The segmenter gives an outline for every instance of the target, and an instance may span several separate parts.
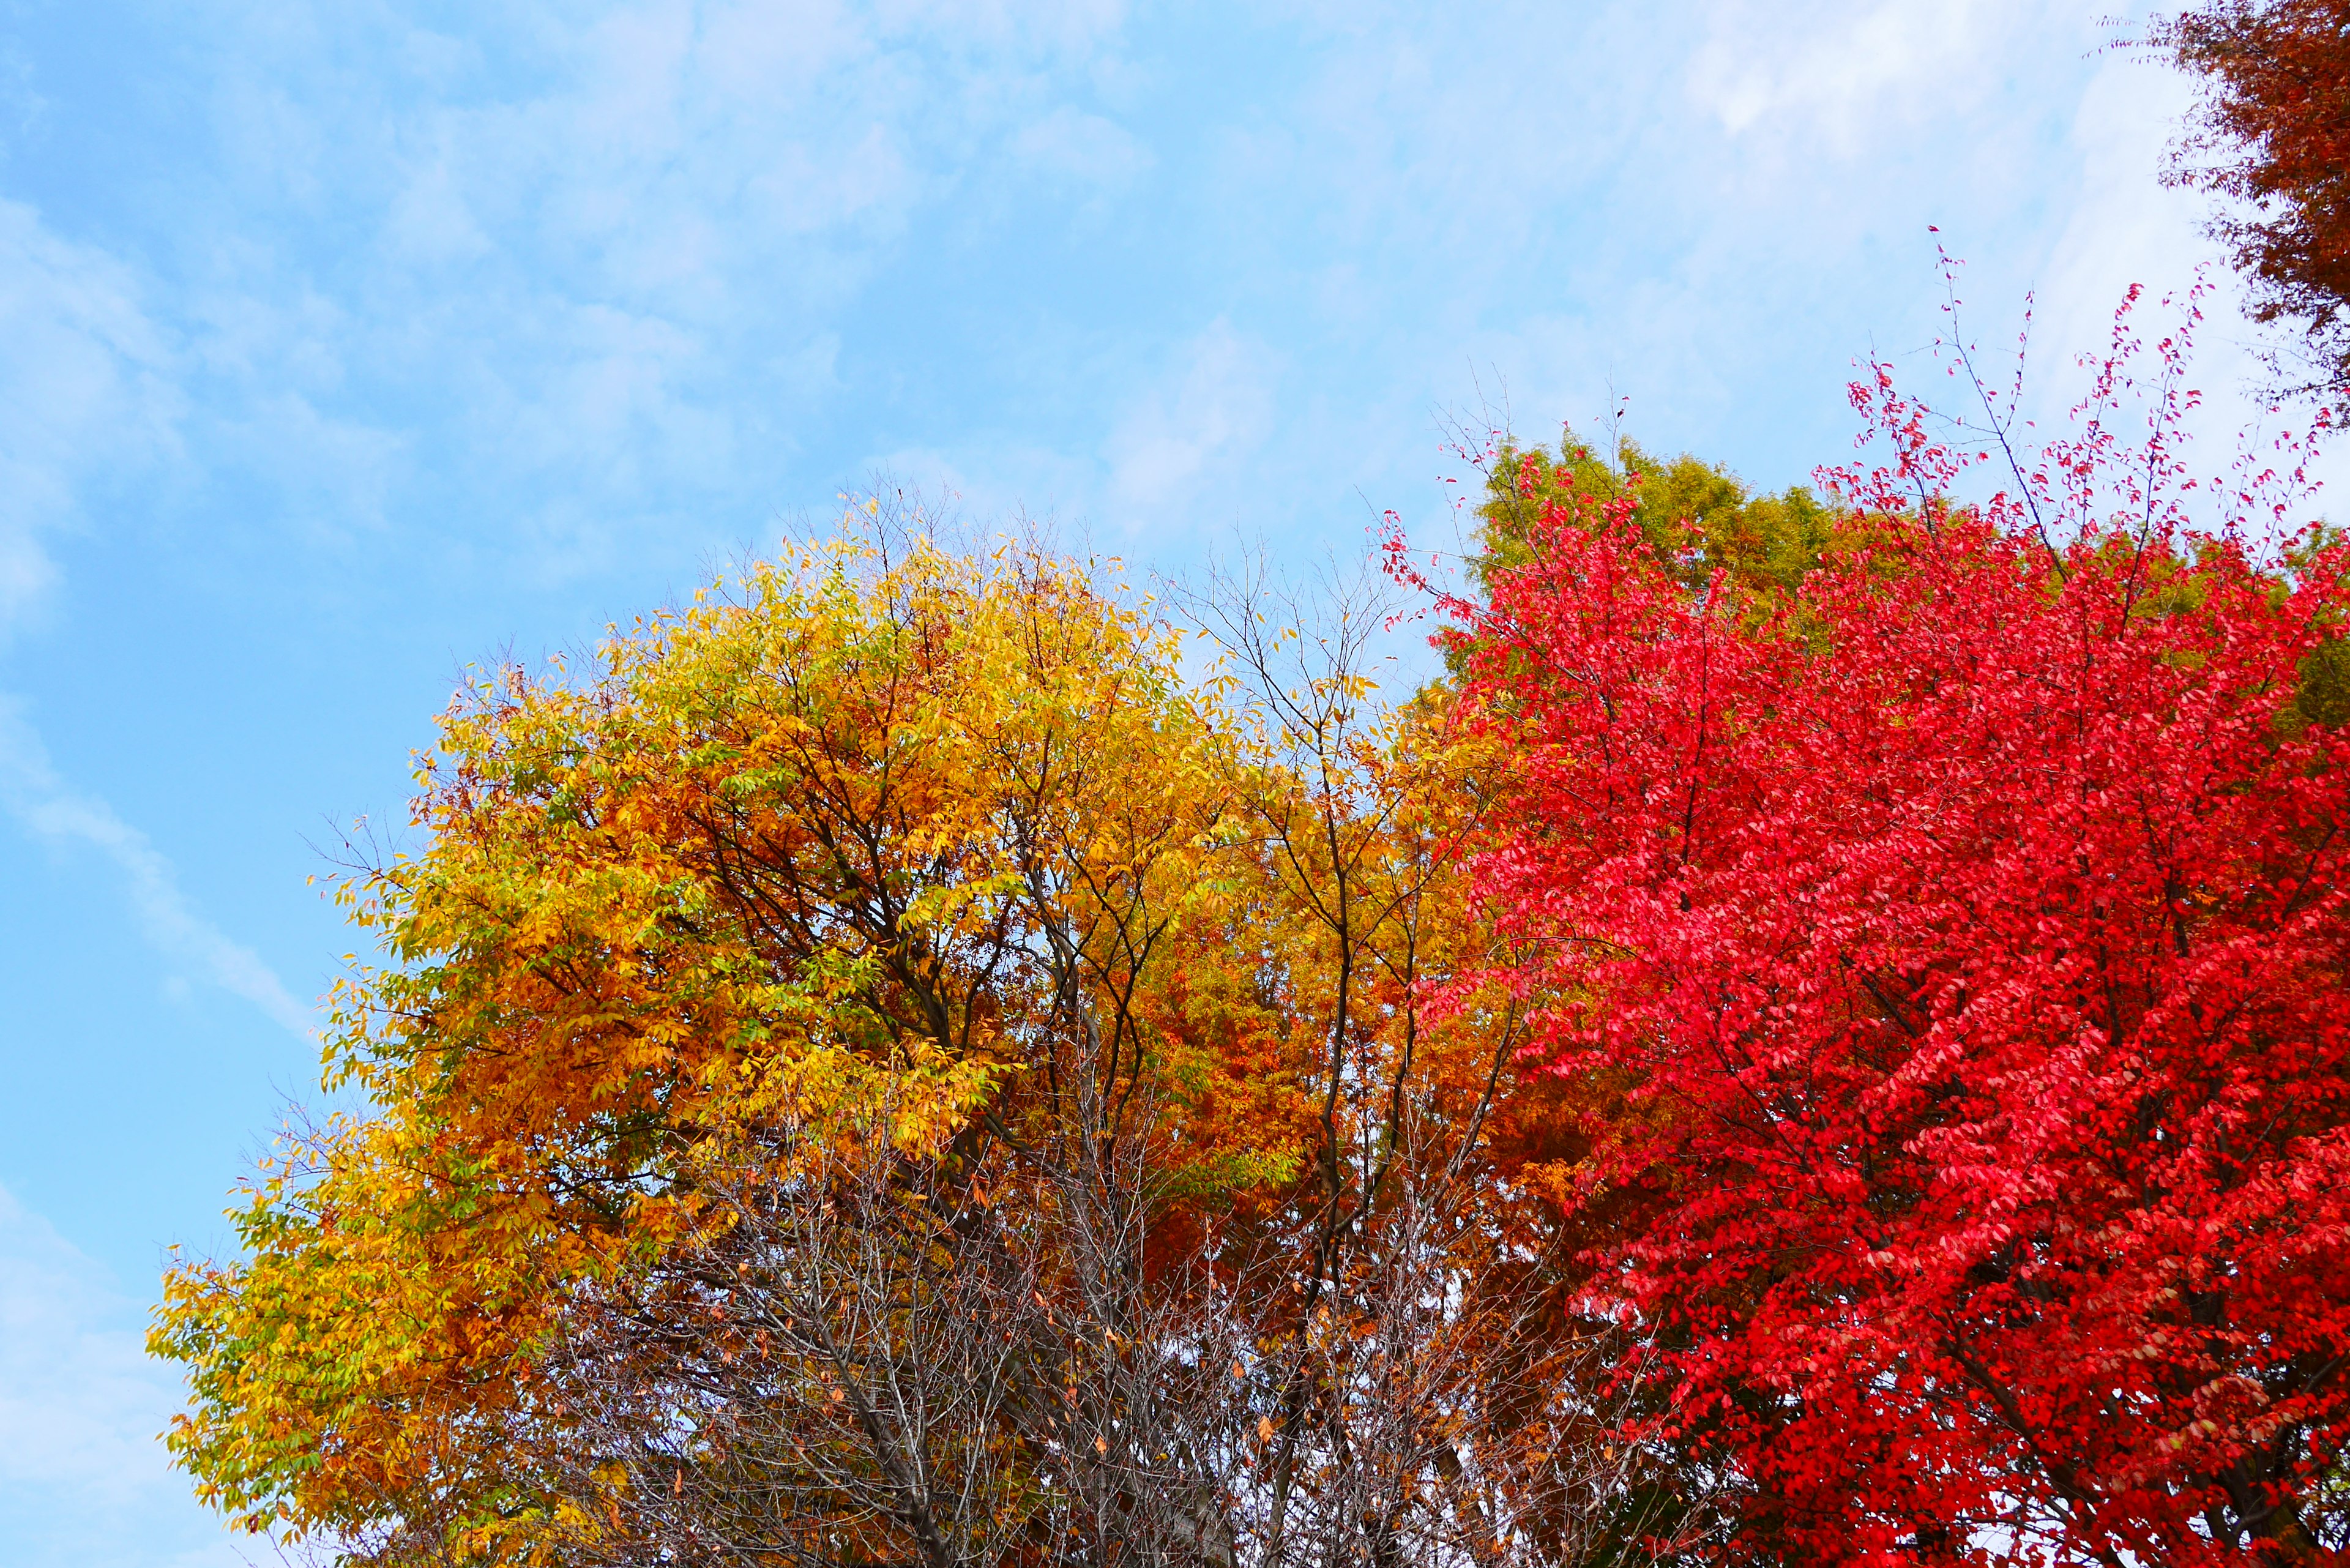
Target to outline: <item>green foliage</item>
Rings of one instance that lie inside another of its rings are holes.
[[[2338,637],[2322,644],[2303,660],[2299,668],[2299,686],[2283,728],[2293,737],[2313,725],[2337,728],[2350,722],[2350,643]]]
[[[1568,515],[1600,515],[1613,504],[1630,503],[1631,515],[1650,546],[1676,577],[1692,587],[1703,585],[1717,570],[1764,590],[1785,591],[1814,567],[1835,542],[1838,514],[1803,486],[1757,494],[1728,469],[1686,453],[1666,462],[1627,439],[1618,438],[1611,459],[1566,429],[1556,450],[1505,443],[1489,470],[1486,499],[1480,508],[1483,552],[1476,566],[1482,587],[1490,587],[1492,575],[1527,560],[1535,523],[1545,502],[1581,501],[1563,507]]]
[[[2297,690],[2293,701],[2280,713],[2278,728],[2288,739],[2296,738],[2312,725],[2338,728],[2350,723],[2350,639],[2345,638],[2342,625],[2332,626],[2333,636],[2320,644],[2301,661],[2297,672]],[[2288,571],[2298,576],[2318,567],[2324,551],[2343,541],[2344,530],[2321,522],[2288,556]]]

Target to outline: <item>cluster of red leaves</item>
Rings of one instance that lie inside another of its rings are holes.
[[[2310,1561],[2338,1542],[2350,1381],[2350,732],[2295,715],[2297,677],[2350,610],[2350,554],[2305,540],[2293,567],[2250,554],[2240,525],[2195,531],[2176,463],[2175,345],[2166,341],[2149,444],[2125,451],[2112,416],[2126,371],[2107,363],[2083,434],[1987,506],[1950,501],[1945,484],[1961,465],[1883,374],[1855,394],[1900,453],[1892,469],[1829,473],[1850,510],[1844,541],[1791,592],[1715,579],[1693,592],[1631,524],[1629,505],[1548,497],[1525,565],[1495,574],[1489,602],[1451,601],[1471,712],[1521,748],[1481,875],[1505,929],[1542,956],[1529,981],[1552,1000],[1537,1050],[1617,1097],[1593,1123],[1583,1201],[1621,1217],[1597,1277],[1603,1304],[1651,1332],[1669,1376],[1664,1412],[1649,1432],[1733,1473],[1750,1499],[1735,1556],[1803,1562],[2200,1563],[2254,1550]]]

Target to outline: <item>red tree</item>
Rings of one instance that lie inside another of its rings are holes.
[[[1824,472],[1848,507],[1842,543],[1791,591],[1717,576],[1697,591],[1632,526],[1628,503],[1543,502],[1526,565],[1495,572],[1486,604],[1452,599],[1470,711],[1523,747],[1482,874],[1504,922],[1540,953],[1545,1050],[1560,1070],[1621,1091],[1575,1179],[1586,1203],[1625,1215],[1600,1273],[1610,1309],[1654,1334],[1670,1393],[1648,1434],[1733,1475],[1749,1500],[1731,1557],[1825,1563],[2324,1561],[2350,1528],[2343,1457],[2350,1417],[2350,735],[2310,672],[2337,671],[2350,553],[2313,535],[2265,558],[2246,537],[2275,476],[2198,492],[2178,461],[2179,341],[2154,348],[2149,435],[2126,449],[2116,431],[2133,393],[2126,309],[2076,439],[2050,448],[2014,490],[1977,506],[1950,498],[1958,472],[1984,454],[1939,445],[1881,367],[1855,398],[1898,453],[1890,469]],[[2188,509],[2210,502],[2230,515],[2198,529]]]

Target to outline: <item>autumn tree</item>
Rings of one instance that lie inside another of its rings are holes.
[[[2344,879],[2350,750],[2336,697],[2350,556],[2320,530],[2263,555],[2292,485],[2257,469],[2199,490],[2179,456],[2180,335],[2141,352],[2125,317],[2074,438],[2049,445],[1993,500],[1968,504],[1955,489],[1978,452],[1946,445],[1881,367],[1856,393],[1896,453],[1888,467],[1834,472],[1835,538],[1793,582],[1661,547],[1634,495],[1522,468],[1512,557],[1490,574],[1490,600],[1451,599],[1478,721],[1515,753],[1480,866],[1505,932],[1525,947],[1541,1051],[1591,1092],[1574,1203],[1612,1216],[1589,1301],[1655,1333],[1670,1386],[1637,1428],[1743,1488],[1733,1527],[1708,1552],[1741,1562],[2315,1562],[2350,1543],[2343,1480],[2350,1389],[2350,885]],[[2122,444],[2134,386],[2153,400],[2144,442]]]
[[[420,777],[421,853],[369,867],[348,890],[360,926],[380,932],[391,961],[343,990],[332,1066],[379,1109],[326,1127],[257,1186],[241,1220],[247,1257],[174,1273],[156,1343],[192,1367],[197,1407],[173,1442],[209,1495],[247,1523],[324,1533],[382,1561],[554,1560],[610,1520],[618,1498],[567,1491],[583,1405],[548,1354],[576,1301],[635,1290],[650,1263],[707,1234],[729,1184],[823,1180],[818,1153],[873,1143],[942,1165],[967,1211],[993,1146],[1034,1135],[1011,1118],[1052,1114],[1048,1065],[1072,1030],[1097,1036],[1097,1106],[1118,1107],[1148,1057],[1171,1071],[1181,1043],[1155,1040],[1136,1004],[1186,907],[1213,894],[1202,863],[1217,835],[1212,726],[1175,680],[1168,635],[1071,565],[1019,549],[969,560],[900,538],[894,555],[842,545],[754,567],[735,589],[613,638],[586,680],[498,671],[456,706]],[[1192,1127],[1183,1158],[1207,1168],[1226,1156],[1211,1127]]]
[[[619,633],[578,669],[493,671],[459,698],[419,774],[416,851],[359,867],[346,896],[386,955],[341,991],[329,1064],[373,1109],[295,1139],[245,1195],[243,1256],[176,1268],[153,1344],[189,1367],[195,1398],[172,1443],[204,1494],[239,1521],[358,1563],[1539,1563],[1594,1561],[1633,1470],[1572,1300],[1581,1267],[1557,1173],[1578,1154],[1560,1079],[1520,1065],[1523,1009],[1504,990],[1427,1000],[1494,958],[1456,857],[1489,765],[1435,706],[1383,701],[1358,657],[1374,607],[1340,607],[1325,637],[1258,622],[1269,600],[1211,592],[1195,607],[1225,634],[1223,663],[1187,681],[1172,622],[1086,566],[1020,542],[962,555],[886,527],[753,566],[730,587]]]
[[[2343,0],[2210,0],[2151,28],[2152,47],[2201,80],[2205,93],[2193,130],[2179,149],[2168,179],[2228,198],[2232,204],[2215,221],[2215,233],[2234,247],[2237,265],[2254,284],[2256,317],[2298,325],[2314,361],[2312,386],[2333,394],[2350,392],[2350,4]]]

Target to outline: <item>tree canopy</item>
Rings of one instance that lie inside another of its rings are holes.
[[[1491,604],[1460,603],[1468,703],[1515,758],[1480,863],[1505,929],[1539,958],[1539,1046],[1565,1075],[1616,1084],[1581,1188],[1615,1206],[1597,1280],[1664,1340],[1669,1385],[1658,1429],[1733,1467],[1745,1491],[1730,1554],[1742,1561],[1968,1562],[1994,1532],[2061,1562],[2227,1560],[2249,1545],[2301,1562],[2345,1534],[2337,1482],[2350,1407],[2341,1347],[2350,1336],[2349,889],[2343,879],[2350,749],[2337,726],[2307,722],[2294,673],[2339,641],[2350,557],[2332,545],[2282,578],[2251,565],[2239,543],[2157,515],[2084,513],[2054,553],[2000,507],[1922,510],[1885,473],[1852,485],[1841,545],[1789,587],[1717,571],[1694,589],[1627,497],[1564,493],[1529,465],[1521,482],[1538,510],[1521,564],[1495,571]]]
[[[1378,702],[1360,662],[1375,607],[1342,604],[1315,637],[1244,583],[1203,595],[1193,607],[1222,635],[1222,673],[1186,681],[1174,628],[1087,566],[1018,545],[960,556],[888,531],[766,564],[689,607],[616,635],[584,670],[493,671],[463,695],[419,774],[418,852],[362,868],[345,896],[388,956],[341,991],[331,1064],[375,1109],[296,1138],[246,1196],[244,1257],[175,1270],[154,1344],[191,1367],[197,1399],[172,1442],[207,1495],[240,1521],[372,1563],[1055,1562],[1122,1552],[1187,1561],[1572,1561],[1667,1512],[1611,1436],[1601,1340],[1573,1307],[1580,1250],[1548,1172],[1575,1153],[1570,1084],[1518,1066],[1522,1009],[1503,991],[1428,1008],[1431,987],[1492,962],[1457,850],[1482,763],[1431,705]]]
[[[1197,1568],[2330,1563],[2350,1548],[2350,542],[2306,516],[2305,436],[2214,483],[2185,463],[2184,327],[2143,343],[2131,296],[2075,427],[1978,484],[1996,447],[1920,404],[1880,364],[1852,390],[1887,460],[1770,495],[1696,458],[1495,441],[1472,573],[1443,589],[1391,537],[1385,573],[1301,594],[1250,566],[1151,597],[1027,537],[951,549],[873,504],[835,535],[746,568],[565,666],[484,670],[457,696],[417,774],[414,849],[354,866],[341,896],[380,951],[338,990],[327,1066],[367,1109],[291,1133],[241,1199],[242,1255],[175,1265],[150,1343],[188,1369],[194,1397],[170,1440],[203,1494],[246,1528],[353,1565],[1197,1564]],[[1441,613],[1449,677],[1407,694],[1373,684],[1372,644],[1413,601]]]

